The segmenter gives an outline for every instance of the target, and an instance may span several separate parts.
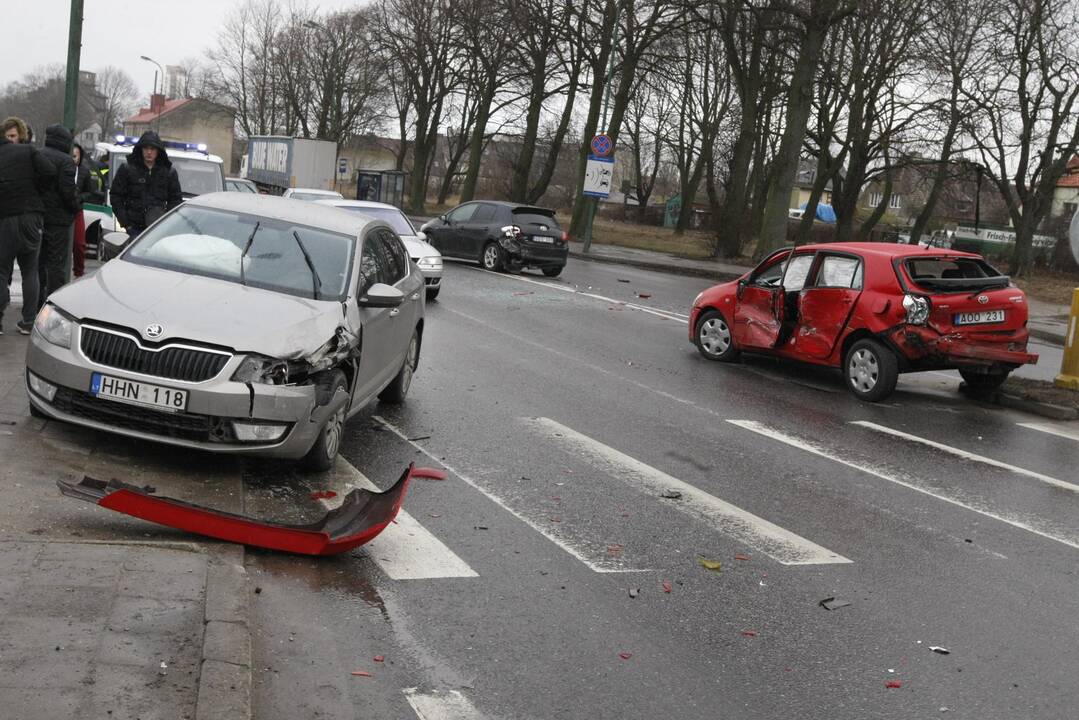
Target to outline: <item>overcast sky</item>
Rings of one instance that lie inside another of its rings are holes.
[[[127,70],[145,95],[149,95],[153,85],[155,66],[139,59],[141,54],[151,57],[163,66],[176,63],[187,57],[202,57],[206,49],[215,43],[217,31],[224,19],[243,0],[84,0],[84,22],[82,40],[81,69],[93,71],[109,64]],[[38,67],[55,63],[66,64],[67,46],[71,0],[9,0],[18,3],[23,10],[16,15],[5,11],[0,36],[0,89]],[[320,0],[310,4],[327,11],[364,4],[356,0]]]

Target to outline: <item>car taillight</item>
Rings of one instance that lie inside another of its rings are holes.
[[[921,325],[925,325],[928,319],[930,310],[930,302],[927,297],[908,294],[903,297],[903,307],[906,312],[906,321],[908,324]]]
[[[568,243],[569,241],[569,236],[567,231],[563,230],[562,232],[561,239],[563,243]]]

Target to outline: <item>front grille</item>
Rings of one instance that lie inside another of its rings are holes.
[[[101,365],[163,378],[192,382],[199,382],[211,379],[221,372],[230,359],[230,355],[184,347],[171,346],[155,351],[144,349],[131,337],[83,326],[81,333],[81,347],[84,354],[92,361]]]
[[[181,412],[175,413],[163,412],[130,404],[117,402],[96,397],[87,393],[60,386],[52,403],[57,410],[92,421],[108,425],[166,437],[205,442],[237,442],[231,424],[224,418]]]

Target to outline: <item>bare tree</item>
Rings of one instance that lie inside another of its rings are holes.
[[[103,98],[103,104],[99,111],[97,121],[101,126],[103,132],[107,134],[119,129],[123,118],[127,116],[135,109],[135,105],[138,98],[138,89],[132,78],[123,70],[114,66],[105,66],[96,72],[96,90]]]
[[[1016,244],[1011,261],[1011,273],[1022,276],[1028,269],[1034,232],[1049,212],[1055,187],[1079,144],[1079,41],[1074,30],[1079,24],[1079,11],[1075,0],[1002,0],[1001,6],[986,25],[986,41],[992,52],[989,70],[975,81],[968,95],[978,108],[967,130],[977,143],[984,170],[1005,199],[1016,234]]]
[[[663,92],[663,83],[650,73],[642,76],[640,83],[632,94],[624,121],[627,149],[632,157],[633,189],[637,204],[638,222],[644,222],[648,201],[654,190],[664,154],[664,138],[668,137],[670,120],[673,114],[672,99],[669,93]]]

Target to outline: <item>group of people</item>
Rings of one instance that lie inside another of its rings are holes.
[[[84,272],[85,234],[82,209],[85,203],[102,204],[105,198],[103,172],[74,140],[71,131],[59,124],[48,126],[43,149],[33,146],[31,130],[21,118],[9,117],[0,126],[0,335],[4,333],[3,317],[10,300],[10,286],[16,262],[22,278],[23,302],[21,317],[16,324],[19,334],[30,334],[37,313],[50,294]],[[157,133],[149,131],[143,134],[125,163],[112,180],[110,201],[116,218],[133,238],[162,213],[183,201],[178,176]]]

